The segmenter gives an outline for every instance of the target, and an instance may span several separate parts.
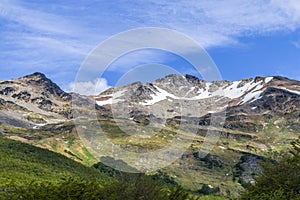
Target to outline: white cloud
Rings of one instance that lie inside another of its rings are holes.
[[[163,62],[167,60],[171,60],[172,58],[171,57],[166,55],[167,53],[162,51],[158,51],[152,50],[147,50],[135,51],[125,55],[124,55],[120,57],[112,63],[108,69],[108,70],[113,71],[126,72],[131,69],[137,66],[143,65],[144,64],[155,63],[159,63]]]
[[[98,78],[96,79],[91,81],[81,82],[74,82],[70,84],[70,87],[73,92],[78,93],[84,95],[96,95],[102,92],[110,87],[108,84],[106,79],[102,78]]]

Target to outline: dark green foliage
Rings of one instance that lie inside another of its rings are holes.
[[[128,164],[121,160],[115,160],[114,158],[106,156],[107,157],[101,157],[100,160],[102,162],[97,163],[92,166],[103,172],[109,173],[114,177],[121,178],[119,177],[123,172],[140,173],[138,170],[128,165]],[[108,165],[110,166],[107,166]],[[117,169],[119,170],[116,170]]]
[[[122,180],[105,186],[105,188],[101,191],[103,191],[101,199],[105,199],[124,200],[122,199],[131,200],[141,200],[139,199],[148,200],[192,200],[197,198],[193,196],[180,187],[164,187],[162,183],[156,180],[149,176],[145,176],[144,174],[124,174]]]
[[[203,184],[202,187],[198,192],[203,195],[205,195],[216,194],[220,192],[220,188],[218,187],[214,188],[210,188],[207,184]]]
[[[124,175],[123,180],[113,184],[112,184],[106,188],[110,192],[107,192],[105,196],[106,198],[104,199],[126,199],[130,200],[143,199],[148,199],[150,200],[155,199],[160,200],[168,199],[168,196],[166,191],[162,189],[161,184],[148,177],[141,174],[128,174]]]
[[[165,186],[178,186],[178,184],[170,177],[165,173],[161,171],[157,171],[154,175],[146,175],[142,173],[138,172],[138,170],[128,165],[124,162],[120,160],[114,160],[113,158],[109,157],[103,157],[99,160],[106,162],[104,163],[109,164],[111,165],[109,166],[106,165],[101,162],[94,164],[93,167],[100,171],[102,173],[104,173],[114,178],[127,182],[129,177],[132,179],[133,178],[141,177],[145,176],[145,177],[153,179],[153,181],[158,182]],[[109,167],[111,166],[118,166],[118,168],[122,168],[124,170],[122,171],[116,170],[115,168]],[[128,173],[130,172],[136,172],[134,173]],[[123,172],[125,171],[130,171],[128,172]]]
[[[292,143],[293,148],[290,152],[283,154],[279,161],[275,163],[270,161],[263,164],[263,174],[256,179],[256,184],[252,186],[246,191],[242,195],[241,199],[249,200],[256,199],[264,200],[271,199],[269,200],[284,199],[300,199],[300,138]]]
[[[70,179],[59,183],[43,182],[33,182],[26,184],[17,186],[13,183],[8,183],[0,189],[0,199],[4,199],[17,200],[21,199],[48,200],[116,200],[141,200],[139,199],[148,200],[194,200],[198,198],[193,197],[180,187],[169,190],[164,190],[151,179],[142,179],[136,179],[136,182],[131,182],[131,183],[120,181],[102,185],[96,180]]]
[[[106,174],[111,177],[118,178],[122,176],[122,172],[114,169],[115,168],[112,168],[100,162],[95,164],[92,166],[101,172],[105,173]]]
[[[12,183],[10,184],[6,184],[5,191],[0,192],[0,199],[6,199],[17,200],[21,199],[50,200],[54,199],[61,200],[86,200],[84,199],[94,200],[98,199],[102,194],[102,188],[100,184],[95,180],[91,181],[76,179],[70,179],[59,183],[47,182],[48,181],[42,182],[33,182],[26,184],[17,186]]]
[[[253,185],[249,182],[242,181],[244,180],[240,178],[238,179],[238,183],[240,183],[242,187],[246,189],[251,187]]]
[[[171,177],[165,172],[158,170],[156,174],[150,176],[155,180],[160,180],[164,182],[165,184],[174,186],[178,186],[178,183],[173,179],[175,178]]]
[[[216,168],[223,168],[224,166],[224,164],[222,160],[216,156],[209,154],[207,155],[203,158],[197,158],[201,161],[203,161],[209,169]],[[198,155],[196,156],[198,157]]]
[[[182,187],[176,187],[178,188],[173,188],[170,193],[169,198],[169,200],[185,199],[188,199],[189,197],[189,195],[184,191]]]

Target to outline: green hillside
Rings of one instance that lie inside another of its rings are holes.
[[[12,140],[0,137],[0,199],[34,199],[39,200],[80,199],[96,200],[101,199],[106,200],[131,199],[166,200],[213,199],[227,199],[222,197],[210,196],[196,197],[170,181],[166,177],[154,176],[148,176],[144,174],[135,174],[119,173],[99,163],[93,167],[88,167],[74,161],[60,154],[17,141]]]
[[[24,182],[39,181],[58,182],[67,179],[71,177],[76,178],[88,179],[92,178],[104,183],[112,181],[113,179],[103,173],[99,173],[96,169],[85,166],[70,159],[60,154],[44,149],[39,148],[34,146],[17,141],[12,140],[0,137],[0,186],[12,181],[16,183],[23,184]]]

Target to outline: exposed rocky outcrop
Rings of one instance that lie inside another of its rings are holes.
[[[3,110],[3,112],[9,112],[12,119],[19,121],[23,121],[23,123],[35,125],[33,124],[43,124],[48,122],[43,119],[38,120],[36,119],[32,119],[27,116],[31,113],[35,113],[39,115],[47,116],[49,122],[57,119],[60,120],[65,120],[66,116],[65,112],[70,112],[70,110],[68,111],[65,109],[71,106],[71,95],[65,92],[43,74],[38,72],[18,79],[8,81],[4,81],[0,82],[0,110]]]

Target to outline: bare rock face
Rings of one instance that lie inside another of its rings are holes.
[[[33,74],[17,79],[9,81],[4,81],[0,82],[0,92],[1,106],[0,111],[3,113],[10,113],[9,115],[10,117],[28,124],[42,124],[53,121],[58,120],[65,120],[66,117],[67,107],[70,107],[71,95],[67,93],[62,90],[54,83],[43,74],[38,72]],[[43,116],[39,119],[31,120],[27,120],[32,118],[28,116],[35,114]]]
[[[20,79],[19,80],[24,83],[29,85],[32,87],[36,87],[42,89],[42,94],[45,96],[49,96],[53,95],[55,97],[59,97],[63,99],[64,100],[71,100],[71,95],[67,93],[60,89],[60,87],[58,86],[49,79],[43,74],[38,72],[36,72],[36,73],[26,76]]]
[[[129,107],[132,109],[127,111],[137,110],[160,118],[172,118],[176,116],[201,117],[209,113],[218,112],[226,110],[231,113],[242,113],[251,115],[255,115],[261,113],[289,113],[299,109],[299,104],[300,86],[299,82],[280,77],[259,77],[246,79],[239,81],[219,81],[207,82],[196,77],[189,75],[184,76],[175,74],[166,76],[151,83],[136,83],[118,88],[110,89],[102,93],[96,97],[97,104],[103,106],[111,106],[116,108]]]
[[[147,85],[146,85],[139,83],[135,83],[137,84],[134,84],[130,95],[130,99],[135,102],[139,102],[151,99],[152,98],[151,95],[154,95],[157,91],[155,87],[151,83]]]

